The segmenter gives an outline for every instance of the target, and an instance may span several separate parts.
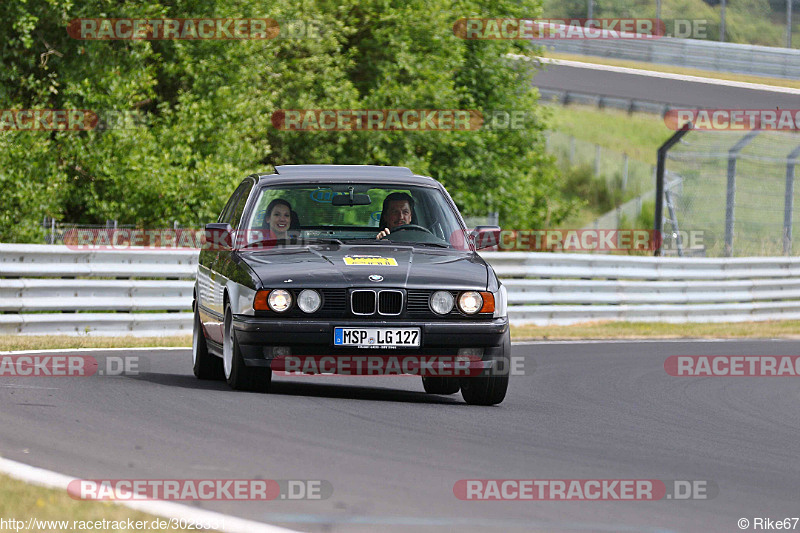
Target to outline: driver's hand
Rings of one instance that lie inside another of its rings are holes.
[[[385,228],[376,235],[376,239],[379,240],[389,235],[391,233],[390,232],[389,228]]]

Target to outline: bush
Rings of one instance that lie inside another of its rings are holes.
[[[143,126],[102,131],[5,133],[0,148],[0,183],[11,193],[0,208],[0,240],[27,241],[39,238],[35,227],[45,215],[68,222],[90,224],[116,218],[120,223],[151,227],[180,225],[196,227],[215,218],[233,188],[246,174],[271,171],[278,164],[319,163],[403,165],[443,181],[466,216],[498,211],[504,226],[533,227],[562,220],[573,206],[560,191],[554,161],[544,154],[543,119],[531,81],[534,71],[530,63],[506,59],[508,53],[530,53],[527,42],[462,40],[453,35],[453,21],[461,17],[484,16],[487,10],[510,17],[535,17],[542,13],[538,1],[460,2],[454,5],[444,0],[297,2],[288,1],[186,0],[147,3],[111,0],[0,2],[1,20],[0,110],[36,108],[139,112]],[[529,119],[525,130],[483,130],[476,132],[288,132],[275,129],[269,121],[274,110],[302,108],[523,110]],[[72,18],[129,18],[133,12],[137,18],[241,17],[266,16],[281,20],[315,20],[322,24],[323,38],[228,41],[82,41],[70,38],[64,29]]]

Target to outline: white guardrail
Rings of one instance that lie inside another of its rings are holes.
[[[664,37],[655,39],[536,39],[533,44],[541,45],[558,52],[655,63],[717,71],[750,74],[770,77],[795,78],[800,70],[800,50],[794,49],[703,40]]]
[[[555,253],[489,252],[482,254],[508,288],[510,317],[513,324],[553,325],[605,320],[686,322],[728,322],[791,319],[800,319],[800,258],[772,257],[746,258],[661,258],[637,256],[611,256]],[[156,336],[192,333],[191,302],[198,251],[189,249],[102,251],[77,251],[64,246],[0,244],[0,334],[47,334]]]

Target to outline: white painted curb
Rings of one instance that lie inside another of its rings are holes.
[[[218,530],[233,533],[299,533],[298,531],[196,508],[176,503],[163,501],[120,501],[108,502],[162,517],[204,523],[214,523],[225,524]],[[66,475],[35,467],[0,457],[0,472],[8,475],[13,478],[35,485],[67,491],[69,483],[77,479]]]
[[[0,356],[5,355],[40,354],[62,354],[66,352],[101,352],[110,351],[114,352],[121,351],[168,351],[191,350],[191,346],[183,347],[129,347],[107,348],[69,348],[53,349],[31,350],[5,351],[0,351]]]

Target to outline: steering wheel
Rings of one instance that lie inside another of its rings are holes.
[[[430,230],[422,226],[414,224],[406,224],[398,226],[391,230],[392,233],[405,230],[414,230],[423,231],[427,233],[432,234]]]

